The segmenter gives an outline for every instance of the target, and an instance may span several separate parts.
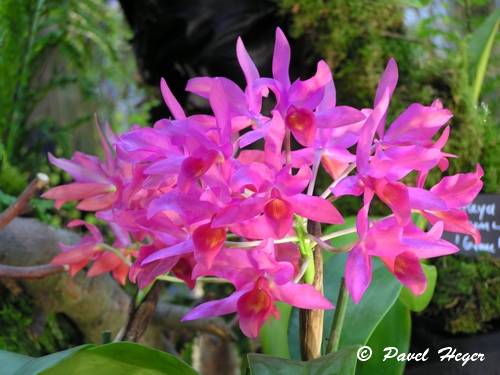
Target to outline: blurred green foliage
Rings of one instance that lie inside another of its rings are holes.
[[[32,301],[27,295],[14,293],[0,283],[0,327],[2,327],[0,338],[0,350],[6,350],[13,351],[24,354],[37,356],[55,352],[77,344],[81,341],[81,336],[69,322],[61,316],[52,315],[46,316],[41,312],[36,310]]]
[[[397,59],[399,70],[399,83],[391,104],[389,119],[393,118],[412,102],[431,103],[433,99],[440,98],[445,106],[453,110],[452,131],[447,151],[461,156],[450,161],[449,174],[473,170],[479,161],[485,170],[485,192],[500,192],[500,182],[498,174],[500,148],[499,139],[498,113],[493,113],[490,107],[495,104],[497,94],[493,82],[498,82],[498,58],[498,48],[493,47],[493,41],[499,38],[495,34],[488,40],[487,18],[494,6],[493,2],[484,0],[451,2],[443,1],[392,1],[336,0],[325,2],[317,0],[280,0],[281,10],[291,18],[291,36],[305,38],[314,48],[317,54],[310,59],[325,58],[333,69],[339,103],[370,108],[378,80],[389,57]],[[475,80],[479,56],[483,56],[490,40],[493,49],[491,58],[487,53],[486,65],[488,70],[479,103],[474,100],[474,87],[482,87]],[[428,183],[436,182],[436,176],[431,176]]]
[[[436,261],[439,271],[434,297],[428,309],[423,313],[427,316],[435,317],[442,321],[445,330],[451,333],[471,333],[487,331],[493,326],[494,321],[500,319],[500,275],[498,271],[500,266],[500,260],[488,254],[484,254],[472,257],[458,256],[441,258]]]
[[[95,0],[5,0],[0,2],[0,44],[2,51],[0,55],[0,154],[2,161],[0,171],[0,186],[3,191],[14,195],[18,194],[26,184],[29,176],[39,171],[47,171],[45,154],[49,151],[66,156],[73,152],[76,143],[89,151],[95,146],[95,135],[92,131],[78,134],[78,127],[85,126],[91,129],[94,113],[123,129],[128,127],[132,121],[146,121],[152,102],[140,87],[136,66],[128,40],[131,35],[116,4]]]

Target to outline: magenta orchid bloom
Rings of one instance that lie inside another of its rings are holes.
[[[107,132],[107,138],[104,135],[97,125],[106,158],[103,162],[96,157],[77,152],[73,156],[71,160],[57,158],[49,153],[49,159],[51,163],[70,174],[75,180],[75,182],[65,185],[53,188],[44,193],[42,197],[55,200],[55,204],[56,208],[60,208],[64,203],[75,200],[80,201],[76,208],[86,211],[96,211],[108,208],[118,199],[118,189],[122,182],[123,177],[129,172],[124,163],[121,163],[114,158],[107,139],[108,138],[114,138],[114,135],[108,127]]]
[[[208,302],[197,306],[186,315],[182,320],[191,320],[228,314],[238,312],[240,328],[249,337],[256,338],[263,323],[272,315],[279,320],[279,312],[275,305],[275,301],[281,301],[299,308],[312,309],[329,309],[333,308],[332,304],[316,290],[311,285],[294,283],[295,271],[291,263],[284,261],[277,261],[274,247],[271,241],[264,241],[262,245],[250,251],[235,249],[224,250],[220,257],[219,264],[209,270],[200,265],[194,268],[194,272],[197,276],[204,275],[218,276],[230,281],[235,285],[236,291],[228,297],[220,300]]]
[[[426,233],[411,223],[402,228],[393,216],[376,222],[368,229],[367,217],[362,214],[358,218],[357,226],[360,239],[354,246],[347,259],[346,268],[346,285],[355,303],[359,302],[370,283],[372,274],[372,256],[378,256],[386,266],[402,284],[406,286],[416,295],[422,294],[426,290],[427,281],[419,260],[455,253],[459,249],[451,243],[441,239],[443,228],[443,223],[439,222]]]
[[[170,273],[193,289],[197,280],[215,279],[234,285],[234,292],[225,298],[197,305],[183,319],[188,320],[236,313],[243,333],[254,339],[269,317],[280,318],[275,302],[280,301],[301,309],[332,309],[331,303],[307,281],[312,251],[320,251],[328,237],[307,234],[308,221],[325,225],[343,223],[343,217],[332,202],[345,195],[362,196],[363,207],[357,214],[356,229],[359,239],[349,251],[345,271],[346,284],[353,301],[359,302],[371,282],[373,257],[379,258],[391,273],[415,294],[422,294],[427,286],[420,260],[454,253],[458,248],[441,238],[444,231],[469,234],[479,241],[479,233],[468,220],[465,210],[482,188],[482,169],[478,166],[475,172],[445,177],[428,190],[425,185],[426,178],[432,170],[446,171],[450,158],[457,157],[443,151],[450,134],[449,122],[452,115],[438,99],[429,105],[413,103],[386,127],[389,105],[398,81],[398,69],[394,59],[389,61],[377,88],[372,108],[359,109],[337,104],[333,74],[325,61],[319,61],[315,75],[306,80],[290,79],[291,50],[284,33],[277,28],[271,77],[262,77],[240,38],[236,42],[236,55],[245,79],[245,88],[224,77],[195,77],[188,81],[186,90],[208,102],[212,112],[204,114],[187,114],[163,78],[160,83],[161,93],[172,117],[159,120],[150,127],[135,126],[117,137],[108,130],[101,137],[105,156],[104,160],[77,152],[69,161],[49,155],[49,160],[75,178],[73,183],[50,189],[43,197],[55,200],[56,208],[69,201],[79,201],[77,209],[91,211],[111,227],[115,240],[112,246],[104,244],[103,237],[95,226],[79,221],[70,222],[69,227],[85,225],[90,233],[74,246],[62,246],[63,252],[54,258],[53,263],[68,266],[72,276],[91,263],[87,276],[96,276],[110,271],[122,285],[127,278],[143,289]],[[377,198],[391,210],[390,216],[374,221],[369,218],[370,205]],[[324,173],[332,177],[331,185],[320,195],[314,195],[318,173]],[[413,224],[411,214],[419,214],[429,221],[430,229],[424,231]],[[332,192],[335,200],[327,199]]]

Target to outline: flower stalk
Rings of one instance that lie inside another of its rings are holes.
[[[343,276],[341,279],[338,297],[331,328],[326,351],[328,353],[334,352],[338,350],[344,321],[348,302],[348,295],[347,290],[345,286],[345,281]]]
[[[311,360],[321,356],[321,347],[323,339],[324,309],[301,309],[299,314],[300,330],[300,339],[301,355],[303,360]],[[323,260],[321,247],[317,246],[312,250],[313,256],[313,261],[314,271],[312,285],[318,292],[323,293]],[[321,226],[319,223],[310,221],[308,227],[309,231],[317,235],[321,235]]]

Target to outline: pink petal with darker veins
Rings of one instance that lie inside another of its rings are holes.
[[[332,203],[327,200],[317,196],[313,196],[302,194],[298,194],[296,195],[287,197],[286,199],[292,206],[293,211],[301,216],[302,216],[317,222],[332,224],[340,224],[345,221],[337,209],[333,205]]]
[[[193,242],[190,240],[186,240],[177,244],[160,249],[156,251],[144,259],[141,263],[141,265],[146,265],[153,262],[166,258],[182,255],[192,252],[194,249]]]
[[[388,63],[384,72],[380,80],[376,91],[374,103],[374,108],[378,105],[383,98],[385,92],[387,91],[390,100],[392,96],[397,84],[398,80],[398,69],[395,59],[391,58]],[[384,135],[385,115],[382,120],[381,120],[377,130],[378,135],[381,137]]]
[[[381,180],[375,180],[375,191],[378,197],[391,208],[399,223],[403,225],[407,223],[410,219],[410,205],[408,189],[404,184],[397,182],[389,182]]]
[[[431,192],[447,203],[450,208],[460,208],[464,207],[472,202],[481,190],[483,186],[481,179],[484,173],[480,165],[477,165],[475,172],[471,173],[458,174],[442,178],[442,180],[431,188]]]
[[[229,296],[225,298],[217,300],[210,301],[199,305],[194,308],[190,311],[183,317],[181,321],[186,321],[198,319],[202,318],[206,318],[224,315],[236,312],[238,299],[245,293],[249,290],[241,290],[233,293]]]
[[[103,194],[88,198],[81,201],[76,207],[78,209],[84,211],[95,211],[104,210],[110,208],[117,198],[117,193],[106,193],[108,194]]]
[[[292,306],[303,309],[332,309],[333,307],[332,303],[311,285],[305,284],[298,284],[292,282],[282,285],[276,285],[276,298]]]
[[[347,288],[353,300],[357,305],[371,282],[372,276],[372,266],[371,257],[367,256],[360,245],[356,245],[349,253],[346,264],[345,275],[345,280]]]
[[[469,220],[466,212],[462,210],[458,209],[453,209],[445,211],[422,211],[422,215],[427,218],[431,224],[435,224],[436,222],[443,221],[445,231],[467,234],[473,237],[476,244],[479,244],[481,241],[481,237],[480,233]]]
[[[215,217],[212,225],[215,227],[225,226],[242,222],[252,218],[263,212],[264,206],[268,199],[267,197],[250,197],[229,205],[222,209]]]
[[[114,190],[114,186],[108,183],[82,183],[77,182],[51,188],[41,196],[46,199],[52,199],[56,201],[55,208],[60,208],[65,202],[76,200],[80,200],[104,193],[107,193]]]
[[[439,130],[443,126],[451,119],[452,114],[449,110],[436,108],[431,106],[424,106],[418,103],[414,103],[405,110],[399,116],[391,125],[384,137],[384,142],[399,143],[408,142],[416,144],[420,142],[429,142],[431,139]]]
[[[319,128],[334,128],[346,126],[354,124],[365,119],[365,115],[360,111],[352,107],[346,106],[339,106],[322,112],[316,113],[317,124]]]
[[[358,176],[348,176],[343,179],[332,189],[332,193],[337,197],[347,195],[351,195],[358,196],[362,194],[364,190],[363,184]]]
[[[411,290],[413,294],[420,295],[424,292],[427,286],[427,280],[419,260],[412,252],[403,252],[396,257],[394,262],[393,271],[400,282]]]

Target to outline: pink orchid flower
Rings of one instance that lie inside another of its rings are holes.
[[[333,308],[331,303],[310,285],[293,283],[294,270],[290,263],[276,261],[274,254],[274,247],[270,241],[265,241],[262,245],[252,251],[233,249],[224,251],[221,255],[218,267],[205,272],[198,270],[197,275],[206,274],[219,276],[231,281],[236,287],[236,291],[228,297],[219,300],[207,302],[196,307],[184,317],[182,321],[217,316],[237,312],[241,329],[246,336],[253,338],[257,337],[261,327],[272,315],[279,320],[279,312],[275,306],[275,301],[281,301],[296,307],[307,309],[329,309]],[[235,272],[234,266],[238,266],[239,272]]]
[[[357,226],[360,239],[349,253],[345,269],[346,285],[355,303],[359,302],[371,282],[372,272],[372,256],[378,256],[399,281],[417,295],[421,294],[425,291],[427,283],[425,275],[420,264],[420,260],[454,253],[458,251],[457,247],[451,243],[441,239],[443,228],[443,222],[438,222],[429,232],[424,232],[411,223],[401,227],[395,218],[391,217],[376,222],[369,228],[367,218],[362,211],[358,218]]]
[[[105,160],[101,161],[96,157],[77,152],[73,156],[71,160],[64,159],[55,157],[49,153],[49,159],[51,163],[69,173],[75,180],[75,182],[50,189],[42,195],[43,198],[55,200],[55,207],[59,208],[68,201],[79,200],[78,209],[86,211],[96,211],[108,208],[118,199],[118,187],[121,183],[120,175],[124,176],[128,172],[127,168],[116,161],[106,138],[99,127],[97,126],[99,132],[105,155]],[[115,137],[108,128],[108,136]]]
[[[93,262],[87,273],[87,277],[94,277],[106,273],[111,272],[113,276],[120,284],[124,285],[129,271],[129,266],[118,256],[112,252],[104,251],[101,246],[104,243],[103,238],[98,228],[94,225],[81,220],[73,220],[66,226],[73,228],[80,226],[84,226],[90,233],[82,238],[77,244],[73,245],[59,244],[63,252],[55,256],[51,262],[52,264],[68,266],[70,275],[73,276],[81,270],[91,262]],[[131,243],[122,244],[118,241],[115,245],[121,245],[124,253],[124,257],[130,257],[134,251],[126,249]]]

